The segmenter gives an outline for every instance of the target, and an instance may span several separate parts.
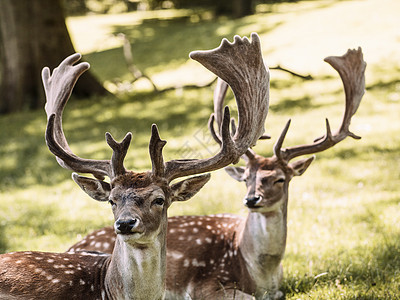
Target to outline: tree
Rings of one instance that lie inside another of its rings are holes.
[[[254,8],[253,1],[251,0],[234,0],[232,4],[233,8],[233,12],[232,13],[233,17],[239,18],[242,17],[254,14]]]
[[[67,30],[60,0],[0,0],[0,113],[6,113],[18,111],[25,109],[35,109],[44,106],[45,100],[40,73],[43,66],[55,67],[66,57],[75,52]],[[74,91],[77,96],[85,97],[95,94],[103,94],[107,92],[91,74],[87,72],[78,83]]]

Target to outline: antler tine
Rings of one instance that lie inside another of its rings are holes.
[[[282,146],[287,133],[290,126],[291,120],[289,119],[286,124],[282,132],[274,146],[274,154],[278,159],[283,160],[283,154],[285,151],[285,149],[282,149]]]
[[[108,160],[98,160],[84,159],[79,157],[72,152],[65,137],[62,126],[62,114],[65,106],[72,92],[74,86],[79,77],[89,68],[89,64],[85,62],[80,63],[75,65],[81,57],[80,53],[76,53],[63,60],[58,67],[54,69],[53,73],[50,76],[50,69],[46,66],[42,72],[42,79],[47,100],[45,108],[48,120],[45,137],[49,150],[55,155],[58,162],[63,168],[70,169],[76,172],[83,173],[91,173],[97,178],[102,179],[106,176],[112,177],[112,163]]]
[[[106,141],[107,143],[113,151],[112,160],[111,158],[112,173],[112,177],[110,178],[114,178],[120,175],[126,174],[126,170],[123,164],[126,155],[132,138],[132,133],[128,132],[124,138],[121,143],[118,143],[112,136],[109,132],[106,132]]]
[[[214,113],[219,133],[220,129],[222,122],[223,117],[224,101],[228,88],[228,84],[223,80],[219,77],[217,80],[216,88],[215,86],[213,101],[214,101]]]
[[[215,113],[212,113],[210,116],[208,123],[208,127],[211,134],[211,135],[216,142],[220,145],[222,144],[222,142],[220,138],[219,134],[216,133],[214,126],[214,122],[216,118]]]
[[[162,152],[163,148],[167,142],[165,140],[161,140],[158,129],[155,123],[152,126],[152,133],[149,145],[149,151],[151,159],[152,165],[152,175],[159,178],[164,177],[165,173],[165,170],[163,157]]]
[[[220,78],[217,78],[217,82],[216,86],[214,90],[213,100],[214,104],[214,113],[211,114],[209,119],[208,126],[210,132],[214,140],[220,145],[222,144],[221,137],[221,128],[223,117],[224,105],[224,101],[228,87],[228,85],[225,81]],[[216,133],[214,126],[214,122],[216,122],[218,130]],[[232,128],[232,135],[235,131],[235,128]],[[232,120],[234,123],[233,119]]]
[[[169,180],[176,178],[215,170],[237,162],[247,149],[255,144],[264,131],[264,123],[268,111],[269,97],[269,73],[263,62],[259,37],[253,32],[250,43],[249,38],[241,38],[235,35],[233,44],[224,39],[219,47],[213,50],[191,52],[190,57],[200,63],[215,74],[224,81],[232,87],[238,108],[238,128],[232,138],[229,128],[230,118],[229,108],[225,107],[222,122],[218,123],[222,102],[218,104],[220,108],[210,117],[209,127],[214,139],[221,145],[220,151],[211,158],[199,160],[174,160],[166,163],[166,175]],[[218,134],[213,128],[213,123],[217,118]],[[219,94],[223,100],[224,94],[220,89]],[[219,101],[218,97],[214,96],[214,101]]]
[[[349,131],[349,128],[352,116],[355,114],[359,106],[365,90],[365,75],[366,63],[363,59],[361,47],[356,50],[348,50],[347,53],[342,56],[332,56],[325,58],[325,61],[329,63],[339,74],[343,82],[345,93],[345,110],[341,125],[333,135],[331,131],[328,119],[326,119],[326,134],[322,137],[315,140],[313,144],[290,147],[283,149],[277,149],[282,146],[283,140],[275,146],[275,155],[279,158],[288,161],[294,158],[302,155],[311,154],[323,151],[333,146],[343,140],[348,136],[357,139],[362,138]]]

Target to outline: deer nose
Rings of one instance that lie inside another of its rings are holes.
[[[249,208],[253,208],[258,206],[257,205],[262,199],[262,197],[257,195],[250,197],[246,197],[243,202],[245,203],[243,204]]]
[[[131,218],[127,219],[118,219],[115,223],[115,228],[117,233],[124,234],[128,234],[133,233],[133,229],[138,226],[139,220],[136,218]]]

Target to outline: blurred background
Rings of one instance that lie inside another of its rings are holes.
[[[260,35],[265,62],[271,69],[270,109],[265,126],[272,139],[258,142],[256,153],[271,156],[273,145],[288,119],[293,119],[284,147],[311,142],[325,132],[325,118],[329,118],[333,129],[339,126],[344,108],[344,93],[339,75],[322,59],[331,55],[342,55],[350,48],[362,48],[366,63],[366,93],[350,127],[362,140],[347,139],[333,148],[319,154],[305,174],[292,180],[289,190],[288,237],[284,266],[283,290],[289,299],[398,299],[400,294],[400,104],[400,2],[395,0],[318,0],[312,1],[202,0],[146,0],[71,0],[67,1],[39,0],[21,1],[1,0],[0,8],[0,253],[22,250],[63,251],[91,231],[114,223],[109,204],[94,201],[81,191],[70,178],[72,172],[60,168],[47,148],[44,139],[46,116],[43,109],[45,100],[40,74],[44,66],[55,67],[68,55],[79,51],[92,68],[79,81],[64,113],[64,130],[73,151],[84,158],[109,159],[111,152],[104,140],[104,132],[109,131],[120,141],[128,130],[134,134],[125,164],[130,170],[141,171],[151,168],[147,149],[152,122],[159,126],[161,137],[167,140],[165,159],[208,157],[218,149],[208,134],[207,121],[213,109],[212,99],[215,77],[201,65],[189,59],[190,51],[216,48],[224,37],[232,42],[234,35],[249,36],[254,31]],[[212,179],[200,193],[187,203],[174,204],[169,211],[169,215],[231,213],[245,216],[247,212],[241,202],[246,188],[221,170],[212,174]],[[229,91],[226,101],[232,111],[236,109],[233,95]]]

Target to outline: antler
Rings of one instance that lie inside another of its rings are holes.
[[[217,143],[221,145],[221,140],[220,133],[217,133],[214,128],[214,122],[218,123],[217,124],[217,128],[221,129],[222,120],[223,114],[223,107],[224,101],[228,87],[228,85],[225,81],[220,78],[218,78],[216,86],[214,92],[213,101],[214,99],[214,113],[211,114],[209,119],[208,126],[210,132],[213,138]],[[255,152],[249,147],[244,154],[243,159],[251,159],[255,157]],[[236,134],[236,126],[234,118],[231,118],[231,128],[232,134]],[[258,138],[261,140],[266,139],[270,139],[269,135],[264,134]]]
[[[265,119],[268,111],[269,99],[269,73],[265,66],[262,58],[260,42],[258,35],[254,33],[251,36],[251,43],[247,37],[241,38],[235,35],[233,44],[224,38],[219,47],[212,50],[191,52],[190,57],[200,63],[230,85],[235,95],[238,111],[238,127],[232,136],[229,129],[230,116],[229,107],[225,107],[223,115],[221,114],[220,132],[221,138],[218,142],[221,146],[220,151],[212,158],[197,160],[174,160],[161,164],[162,160],[158,156],[153,160],[160,163],[156,169],[161,171],[169,181],[179,177],[211,171],[222,168],[232,163],[236,163],[249,147],[253,146],[263,133]],[[161,156],[161,150],[157,151]]]
[[[332,135],[328,119],[326,119],[326,135],[315,140],[313,144],[306,145],[302,145],[281,149],[282,145],[290,124],[290,120],[288,121],[277,142],[274,148],[274,152],[277,157],[282,160],[287,161],[299,156],[320,152],[333,146],[343,140],[348,136],[357,139],[361,138],[350,131],[349,128],[352,116],[356,113],[362,98],[365,91],[365,75],[366,63],[363,59],[361,47],[356,50],[348,50],[346,54],[342,56],[331,56],[324,59],[339,73],[343,83],[345,94],[345,110],[341,125],[336,132]]]
[[[163,178],[169,182],[179,177],[202,173],[218,169],[238,161],[241,155],[258,140],[264,131],[264,123],[268,110],[269,74],[264,65],[262,58],[259,37],[254,32],[251,43],[247,38],[234,37],[234,43],[229,43],[225,38],[217,49],[206,51],[196,51],[191,53],[190,57],[200,62],[207,68],[226,81],[232,88],[236,97],[236,101],[238,106],[239,122],[238,128],[232,138],[229,128],[230,115],[228,107],[225,108],[221,126],[221,147],[219,152],[211,158],[198,160],[172,160],[165,163],[162,156],[162,150],[167,142],[160,139],[157,126],[153,125],[149,148],[152,165],[152,175],[159,178]],[[81,58],[80,54],[74,54],[64,60],[51,76],[48,68],[44,68],[42,75],[47,98],[46,111],[48,118],[46,133],[46,141],[50,150],[56,157],[61,166],[82,173],[90,173],[101,180],[106,176],[113,178],[126,172],[123,162],[131,140],[131,133],[127,134],[121,143],[117,143],[108,132],[106,136],[107,143],[113,150],[112,160],[93,160],[80,158],[72,152],[67,142],[62,129],[62,113],[74,85],[81,74],[90,67],[87,63],[74,64]]]
[[[51,76],[49,68],[45,67],[42,72],[42,76],[47,102],[46,101],[45,109],[48,119],[46,131],[46,142],[50,150],[56,157],[59,164],[63,167],[81,173],[90,173],[101,180],[106,176],[113,178],[126,172],[123,165],[123,161],[127,152],[131,139],[131,133],[127,134],[121,143],[116,142],[112,137],[110,133],[106,133],[106,141],[113,151],[112,160],[95,160],[80,158],[71,151],[64,134],[62,127],[62,114],[65,106],[71,94],[73,88],[77,80],[85,71],[89,69],[89,64],[85,62],[73,65],[81,59],[80,53],[75,53],[64,60],[53,72]]]

